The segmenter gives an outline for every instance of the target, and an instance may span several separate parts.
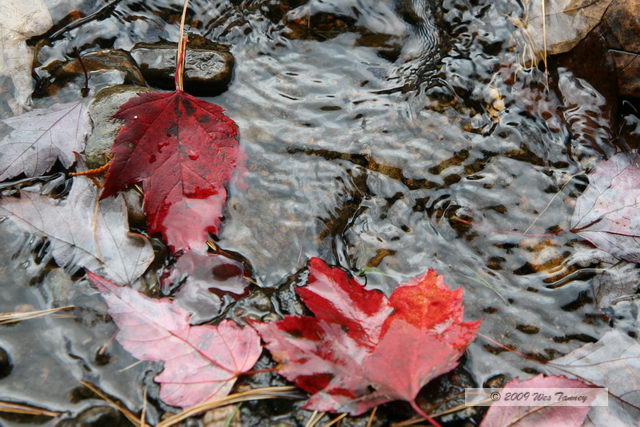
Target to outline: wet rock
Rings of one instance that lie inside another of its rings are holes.
[[[93,133],[88,138],[84,155],[84,160],[89,168],[96,168],[102,166],[109,160],[112,144],[122,124],[122,122],[112,117],[118,110],[123,103],[140,93],[152,92],[153,90],[145,87],[129,85],[122,85],[102,89],[95,97],[89,107],[89,113],[94,125]]]
[[[113,50],[110,49],[81,54],[82,63],[76,58],[67,62],[55,61],[36,71],[42,79],[39,87],[36,92],[38,96],[50,96],[58,94],[62,90],[79,93],[85,84],[83,65],[87,72],[89,80],[88,84],[91,91],[95,92],[105,87],[124,84],[145,86],[145,81],[142,74],[135,61],[128,52],[121,50]]]
[[[638,37],[640,30],[640,2],[616,0],[610,6],[603,20],[607,31],[607,41],[616,64],[619,93],[624,96],[640,97],[640,41]]]
[[[640,31],[640,2],[617,0],[612,3],[604,17],[604,21],[609,30],[609,35],[608,39],[610,48],[617,49],[640,53],[640,41],[637,36]]]
[[[97,406],[88,409],[79,414],[76,418],[69,420],[64,420],[57,424],[57,427],[101,427],[130,425],[121,413],[117,409],[106,406]]]
[[[204,427],[215,427],[219,426],[236,427],[240,427],[243,425],[240,421],[239,410],[237,406],[230,405],[207,411],[204,416],[202,421]]]
[[[620,95],[640,98],[640,54],[631,53],[612,50],[611,51],[617,70],[617,75],[618,91]]]
[[[13,369],[13,365],[10,357],[6,350],[0,347],[0,379],[6,378],[10,374]]]
[[[231,79],[234,65],[234,59],[227,46],[222,45],[211,42],[201,37],[195,37],[188,45],[184,78],[185,90],[190,93],[202,96],[211,96],[219,94],[225,90]],[[143,75],[151,85],[164,89],[171,90],[175,88],[174,77],[176,63],[177,43],[159,43],[153,44],[137,43],[130,53],[140,65]]]

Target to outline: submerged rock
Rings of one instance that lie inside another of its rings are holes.
[[[78,92],[85,84],[83,64],[88,74],[90,90],[97,91],[107,86],[126,84],[145,86],[145,80],[135,61],[127,51],[107,49],[81,55],[82,63],[76,58],[66,62],[55,61],[38,71],[44,82],[37,91],[40,96],[50,96],[58,94],[63,89]]]
[[[94,129],[87,141],[84,157],[86,163],[89,168],[96,168],[105,164],[109,159],[112,145],[122,125],[121,121],[117,120],[112,117],[125,102],[140,93],[154,92],[154,90],[142,86],[126,85],[120,85],[103,89],[94,98],[89,107],[89,113],[94,125]]]
[[[614,50],[611,52],[615,62],[617,73],[618,91],[620,95],[640,98],[640,54],[616,51]]]
[[[184,77],[185,91],[199,96],[211,96],[219,94],[225,90],[231,80],[234,63],[234,59],[227,46],[222,45],[211,42],[199,36],[188,44]],[[174,78],[176,63],[177,43],[157,43],[153,44],[137,43],[130,53],[140,65],[143,75],[151,85],[164,89],[171,90],[175,88]]]
[[[607,41],[616,65],[617,70],[618,92],[624,96],[640,97],[640,41],[638,37],[640,30],[640,2],[633,2],[617,1],[612,3],[603,20],[607,33]]]
[[[58,427],[69,427],[73,426],[94,427],[112,425],[126,425],[128,424],[125,418],[117,409],[107,406],[94,406],[83,411],[76,417],[72,419],[66,419],[57,424]]]

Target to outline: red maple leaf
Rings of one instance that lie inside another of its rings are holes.
[[[101,198],[106,198],[137,182],[142,182],[144,190],[144,207],[150,233],[160,233],[173,251],[197,249],[202,252],[209,233],[217,233],[227,195],[225,187],[239,163],[244,163],[245,157],[238,144],[238,130],[235,122],[223,114],[222,108],[191,96],[183,91],[183,77],[187,40],[184,34],[184,25],[188,3],[185,1],[182,15],[175,76],[176,91],[167,93],[143,93],[122,105],[114,117],[126,121],[112,147],[113,158]]]
[[[211,399],[227,396],[238,376],[252,368],[262,351],[258,334],[251,327],[243,328],[228,319],[216,326],[208,325],[193,326],[189,324],[190,313],[168,299],[152,299],[126,286],[121,286],[88,271],[88,278],[101,293],[107,304],[109,313],[119,329],[116,338],[123,347],[138,359],[164,362],[164,371],[154,379],[161,385],[160,397],[166,404],[182,407],[190,407]]]
[[[420,414],[427,416],[413,401],[421,388],[433,378],[452,370],[468,345],[475,338],[480,322],[463,322],[462,290],[450,290],[444,283],[442,277],[432,270],[406,284],[400,285],[389,299],[377,290],[368,290],[340,268],[327,266],[321,259],[315,258],[310,260],[308,284],[295,290],[315,316],[288,316],[280,321],[269,323],[253,322],[279,366],[279,373],[313,395],[304,407],[311,409],[332,412],[347,412],[357,416],[372,407],[392,400],[401,399],[409,401]]]
[[[142,182],[144,190],[144,207],[148,220],[148,232],[153,233],[160,232],[174,251],[204,246],[209,232],[216,234],[227,196],[224,185],[229,181],[240,159],[237,127],[233,121],[223,114],[222,108],[198,99],[180,90],[168,93],[147,93],[141,94],[125,103],[114,117],[125,121],[125,125],[116,138],[112,150],[114,156],[101,198],[110,196],[137,182]]]

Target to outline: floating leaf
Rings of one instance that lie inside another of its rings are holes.
[[[567,52],[578,44],[592,29],[598,25],[612,0],[530,0],[525,2],[525,19],[520,25],[521,36],[527,48],[525,57],[529,60],[534,59],[538,61],[544,58],[546,45],[546,54],[549,55]]]
[[[115,140],[112,150],[114,156],[101,198],[110,196],[137,182],[142,182],[144,190],[144,206],[150,233],[161,233],[173,251],[205,248],[208,233],[216,233],[228,194],[224,186],[229,181],[241,157],[237,138],[238,134],[236,124],[224,114],[222,108],[198,99],[179,90],[170,93],[144,93],[126,102],[114,117],[125,121],[125,125]]]
[[[9,131],[0,141],[0,181],[17,176],[22,173],[29,177],[40,175],[49,170],[58,158],[65,168],[69,168],[75,161],[74,152],[81,152],[84,148],[87,136],[91,130],[91,122],[86,107],[80,102],[64,104],[56,104],[48,109],[39,109],[1,121],[9,127]]]
[[[216,326],[207,325],[193,326],[189,324],[189,313],[169,299],[152,299],[126,286],[121,286],[92,273],[88,273],[89,279],[101,292],[107,303],[109,313],[119,328],[116,338],[123,347],[138,359],[164,362],[164,371],[154,379],[161,385],[160,398],[167,404],[184,408],[193,406],[209,400],[224,397],[229,393],[238,376],[252,368],[262,351],[258,334],[251,328],[243,328],[230,320],[225,320]]]
[[[129,231],[126,207],[122,197],[101,201],[98,205],[98,191],[88,178],[75,177],[72,188],[65,201],[57,201],[45,196],[27,191],[21,191],[20,198],[6,197],[0,200],[0,215],[6,216],[23,229],[47,237],[51,245],[51,253],[58,264],[62,266],[79,266],[92,270],[100,270],[108,277],[123,283],[132,282],[143,274],[154,258],[154,253],[148,240],[142,235],[134,234]]]
[[[444,283],[442,277],[432,270],[398,287],[389,300],[378,290],[368,290],[341,269],[327,266],[321,259],[314,258],[310,260],[308,285],[296,289],[299,296],[316,317],[288,316],[283,320],[271,323],[254,323],[273,356],[280,364],[279,373],[313,395],[304,407],[320,411],[345,412],[357,415],[376,405],[393,400],[402,399],[409,401],[419,413],[424,415],[413,401],[421,388],[432,379],[453,369],[468,345],[475,337],[480,322],[463,322],[462,290],[451,291]]]

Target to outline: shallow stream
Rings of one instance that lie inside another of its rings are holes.
[[[575,200],[587,185],[585,171],[611,150],[605,98],[566,69],[555,70],[548,90],[544,72],[519,69],[513,39],[514,25],[508,18],[523,13],[517,0],[421,0],[192,0],[188,19],[189,31],[230,46],[235,59],[234,77],[227,91],[207,100],[223,107],[239,126],[242,146],[249,157],[246,187],[232,186],[218,245],[247,261],[260,288],[243,300],[227,303],[226,317],[263,316],[300,310],[288,291],[312,255],[362,275],[368,286],[390,294],[396,285],[432,268],[443,274],[449,286],[464,288],[466,319],[482,319],[481,334],[539,360],[551,360],[601,336],[611,325],[594,304],[591,249],[572,233],[541,237],[531,234],[568,229]],[[139,363],[115,342],[100,350],[115,332],[101,300],[80,272],[71,276],[47,259],[46,245],[6,221],[0,224],[0,313],[73,304],[78,307],[63,317],[50,317],[0,327],[0,400],[19,402],[65,413],[66,425],[126,425],[117,412],[83,388],[79,381],[86,378],[136,412],[142,409],[144,383],[148,388],[150,422],[167,409],[158,400],[152,377],[161,369],[157,364]],[[85,53],[101,48],[131,49],[136,42],[177,41],[180,2],[176,0],[121,0],[95,20],[67,32],[38,52],[42,64],[71,57],[74,47]],[[439,385],[444,389],[453,385],[501,385],[503,380],[540,371],[540,366],[479,337],[470,347],[460,367]],[[247,426],[269,419],[288,425],[303,425],[308,414],[288,403],[245,404],[242,419]],[[89,14],[108,3],[100,0],[68,1],[47,0],[56,21],[75,8]],[[50,425],[52,419],[0,414],[0,425]],[[243,382],[254,386],[283,382],[267,374]],[[586,117],[581,137],[565,114],[570,108],[576,118]],[[44,185],[64,190],[66,176],[51,174]],[[48,105],[52,100],[34,97],[33,106]],[[409,418],[412,412],[400,406],[398,419]],[[449,421],[474,421],[456,414]],[[504,101],[504,110],[490,107]],[[270,366],[265,355],[260,364]]]

